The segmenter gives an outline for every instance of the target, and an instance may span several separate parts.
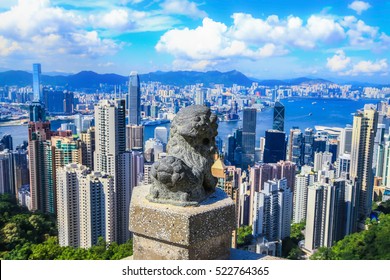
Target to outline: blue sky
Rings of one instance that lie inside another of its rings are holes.
[[[251,77],[262,79],[279,79],[307,76],[349,81],[366,81],[389,84],[390,12],[390,0],[348,1],[258,0],[226,1],[184,0],[26,0],[1,0],[0,5],[0,70],[13,69],[30,70],[32,63],[41,62],[43,72],[57,72],[75,73],[82,70],[91,70],[101,73],[115,73],[126,75],[133,70],[143,73],[154,71],[187,70],[205,71],[210,70],[228,71],[235,69]]]

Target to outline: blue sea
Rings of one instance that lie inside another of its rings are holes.
[[[297,98],[281,100],[285,107],[285,131],[287,132],[293,127],[298,127],[303,130],[309,127],[313,128],[317,125],[335,127],[344,127],[348,124],[352,124],[353,120],[353,114],[359,109],[363,108],[365,104],[371,103],[375,104],[380,101],[376,99],[372,100],[367,99],[355,101],[356,100],[336,99],[316,99],[312,98],[308,99]],[[273,109],[267,109],[257,113],[256,140],[256,146],[259,146],[260,137],[264,136],[266,130],[272,128]],[[27,125],[23,126],[8,126],[0,127],[0,135],[7,133],[12,135],[15,146],[21,144],[23,140],[27,140]],[[242,126],[242,121],[236,122],[220,122],[218,130],[219,135],[226,144],[228,134],[233,134],[235,129]],[[155,126],[145,126],[145,140],[153,137]],[[52,130],[58,129],[64,121],[52,121]],[[161,125],[169,128],[169,123]]]

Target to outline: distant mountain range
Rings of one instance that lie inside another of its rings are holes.
[[[313,78],[302,77],[293,79],[283,80],[262,80],[248,77],[238,71],[234,70],[229,72],[210,71],[206,72],[186,71],[177,71],[165,72],[159,71],[146,74],[140,74],[140,82],[160,82],[163,84],[181,86],[202,83],[206,86],[217,84],[223,84],[226,86],[231,86],[234,84],[245,86],[251,86],[254,81],[260,85],[267,86],[285,86],[305,84],[326,83],[334,83],[328,80]],[[71,89],[94,88],[98,88],[100,84],[117,85],[124,85],[128,79],[128,77],[115,74],[100,74],[90,71],[83,71],[76,74],[64,75],[41,75],[42,85],[61,86],[67,86]],[[32,85],[32,74],[25,71],[8,71],[4,72],[0,72],[0,86],[9,85],[23,86]],[[363,86],[368,86],[365,82]]]

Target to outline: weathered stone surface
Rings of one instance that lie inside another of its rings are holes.
[[[151,171],[152,186],[147,199],[153,202],[183,206],[196,205],[203,200],[209,195],[215,191],[217,180],[211,173],[211,167],[214,163],[213,156],[217,150],[215,143],[215,138],[217,135],[217,118],[208,107],[200,105],[194,105],[181,109],[173,120],[171,125],[170,136],[167,146],[167,157],[153,164]]]
[[[145,197],[148,193],[151,185],[135,187],[132,196],[132,200],[130,208],[130,229],[134,235],[134,259],[229,259],[231,243],[231,232],[236,227],[235,220],[235,207],[233,202],[222,190],[218,189],[197,207],[184,207],[150,202]]]

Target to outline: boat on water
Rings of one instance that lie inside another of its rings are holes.
[[[314,105],[318,102],[312,102],[312,105]]]

